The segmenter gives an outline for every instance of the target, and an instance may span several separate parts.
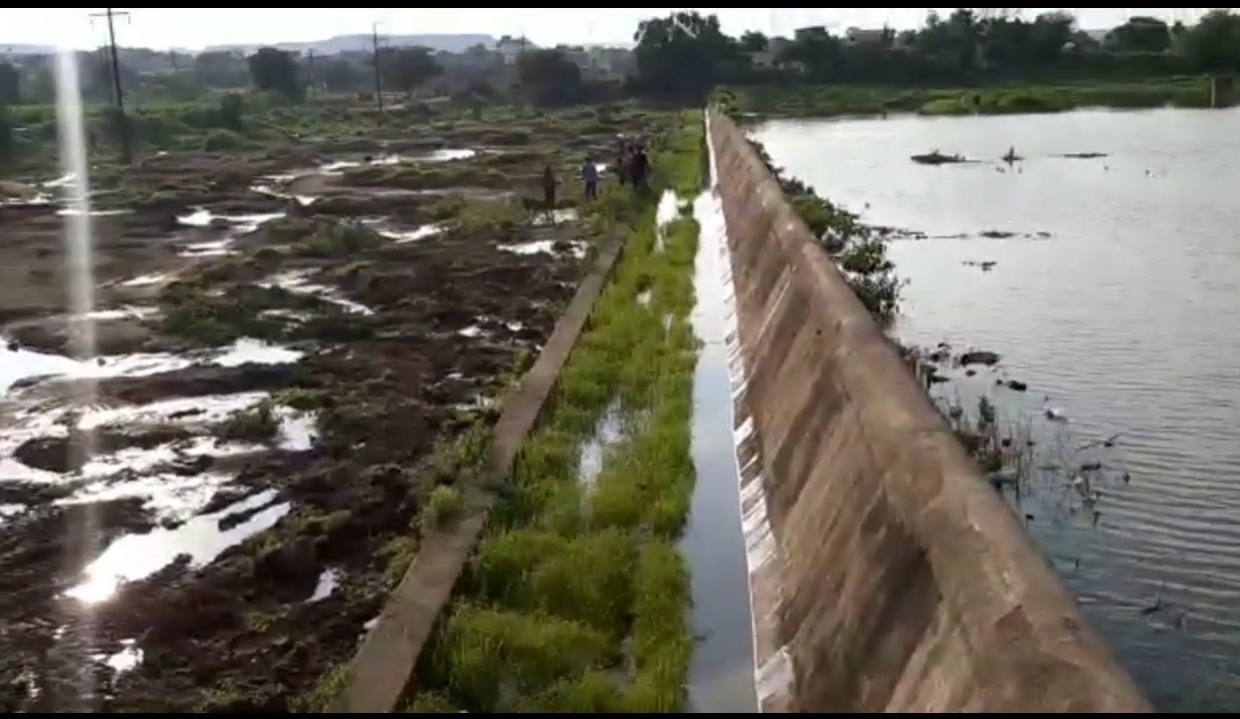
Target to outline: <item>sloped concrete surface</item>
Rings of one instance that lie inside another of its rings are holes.
[[[742,458],[741,495],[749,555],[759,699],[766,712],[1150,712],[1149,704],[1082,616],[1014,513],[985,482],[917,382],[782,195],[780,189],[730,119],[714,115],[709,127],[727,228],[737,321],[736,356],[744,381],[735,387],[738,451]]]

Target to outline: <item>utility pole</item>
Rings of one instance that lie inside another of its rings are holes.
[[[118,110],[119,132],[120,136],[123,162],[128,163],[131,158],[130,136],[125,111],[123,93],[120,74],[119,57],[115,36],[114,23],[114,17],[129,17],[129,12],[118,12],[111,8],[106,8],[105,13],[95,13],[90,17],[105,17],[107,21],[111,59],[111,70],[115,103]]]
[[[373,58],[375,81],[375,91],[380,121],[381,123],[384,110],[383,101],[382,77],[380,67],[379,49],[377,29],[378,23],[372,23],[372,40]]]
[[[315,94],[316,89],[315,68],[315,53],[312,48],[307,51],[307,62],[308,66],[307,70],[310,90],[311,90],[311,94]]]

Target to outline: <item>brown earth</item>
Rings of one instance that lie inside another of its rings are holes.
[[[195,350],[249,336],[307,351],[299,362],[279,365],[197,366],[152,376],[108,378],[97,382],[98,402],[109,407],[264,390],[317,414],[318,440],[309,450],[272,449],[235,458],[198,457],[173,468],[181,476],[234,467],[237,475],[202,511],[219,511],[260,490],[276,491],[267,507],[288,502],[291,510],[273,527],[229,549],[207,566],[195,567],[185,557],[146,579],[124,585],[112,599],[87,608],[61,594],[80,581],[80,572],[114,537],[177,523],[154,515],[137,499],[56,506],[81,483],[69,473],[62,484],[6,482],[0,504],[24,504],[30,509],[0,526],[0,711],[234,712],[293,711],[328,667],[349,657],[416,545],[418,513],[435,487],[460,481],[461,468],[437,446],[495,415],[476,399],[500,394],[512,373],[546,341],[586,262],[567,251],[575,240],[597,243],[580,222],[538,228],[499,194],[479,195],[443,182],[446,173],[503,172],[530,178],[545,160],[534,152],[497,170],[494,159],[437,168],[435,193],[417,193],[404,186],[323,182],[322,199],[308,206],[250,191],[254,179],[326,160],[316,149],[253,161],[200,157],[147,159],[126,180],[141,188],[122,215],[96,218],[94,263],[99,308],[139,305],[159,308],[154,315],[99,322],[100,353]],[[0,206],[0,332],[26,347],[65,353],[69,343],[60,219],[50,207]],[[174,218],[201,206],[217,213],[262,213],[291,209],[290,216],[235,239],[236,256],[186,258],[177,253],[186,244],[228,238],[229,228],[179,228]],[[183,426],[114,427],[94,433],[96,453],[177,443],[213,427]],[[29,466],[52,472],[73,471],[86,460],[64,437],[45,436],[22,443],[16,455]],[[449,221],[448,230],[413,242],[395,243],[341,217],[381,218],[394,227]],[[258,284],[288,271],[372,310],[366,315],[305,291]],[[62,406],[74,383],[29,381],[18,391],[49,406]],[[136,668],[117,672],[103,660],[125,645],[142,651]],[[319,601],[306,602],[327,567],[341,573],[337,590]],[[554,242],[553,251],[519,255],[499,247],[534,240]],[[173,276],[164,282],[135,288],[120,281],[158,272]],[[220,518],[221,527],[233,526],[263,507]],[[461,138],[443,137],[437,146],[463,147]],[[88,543],[83,526],[97,529]]]

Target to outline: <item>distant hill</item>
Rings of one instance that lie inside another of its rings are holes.
[[[15,43],[0,43],[0,55],[45,55],[54,52],[55,48],[50,46],[34,45]]]
[[[234,44],[210,46],[204,51],[242,51],[248,54],[267,44],[288,51],[301,52],[312,50],[319,55],[331,55],[343,52],[370,51],[372,44],[372,36],[368,34],[334,36],[324,40],[308,42],[292,42],[257,44]],[[423,46],[438,51],[461,52],[480,43],[490,47],[495,46],[496,38],[487,34],[416,34],[412,35],[379,35],[380,46],[394,47],[407,46]],[[0,55],[45,55],[56,51],[52,46],[0,42]],[[195,53],[178,49],[178,53]],[[158,48],[162,53],[167,48]]]
[[[412,46],[423,46],[434,50],[458,53],[478,44],[483,44],[491,48],[496,42],[496,38],[486,34],[417,34],[413,35],[379,35],[379,45],[389,47]],[[368,51],[372,46],[372,36],[368,34],[334,36],[328,39],[310,42],[292,42],[274,43],[269,45],[288,51],[301,52],[312,50],[319,55],[330,55],[345,52]],[[205,48],[205,51],[243,51],[248,53],[256,50],[263,45],[221,45]]]

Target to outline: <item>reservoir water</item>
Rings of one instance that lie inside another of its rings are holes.
[[[1059,428],[1066,444],[1114,441],[1103,460],[1127,474],[1099,499],[1097,516],[1054,512],[1061,498],[1043,496],[1028,525],[1093,622],[1161,711],[1231,712],[1240,706],[1240,199],[1240,112],[1161,110],[997,117],[775,122],[754,130],[777,164],[870,222],[924,233],[924,239],[894,239],[889,253],[908,284],[897,336],[920,345],[950,342],[999,352],[1007,375],[1029,384],[1016,403],[1036,419],[1052,406],[1067,419]],[[936,150],[980,160],[972,164],[922,166],[909,157]],[[1024,160],[1008,165],[1000,160],[1011,148]],[[1082,153],[1104,153],[1106,157],[1066,157]]]

